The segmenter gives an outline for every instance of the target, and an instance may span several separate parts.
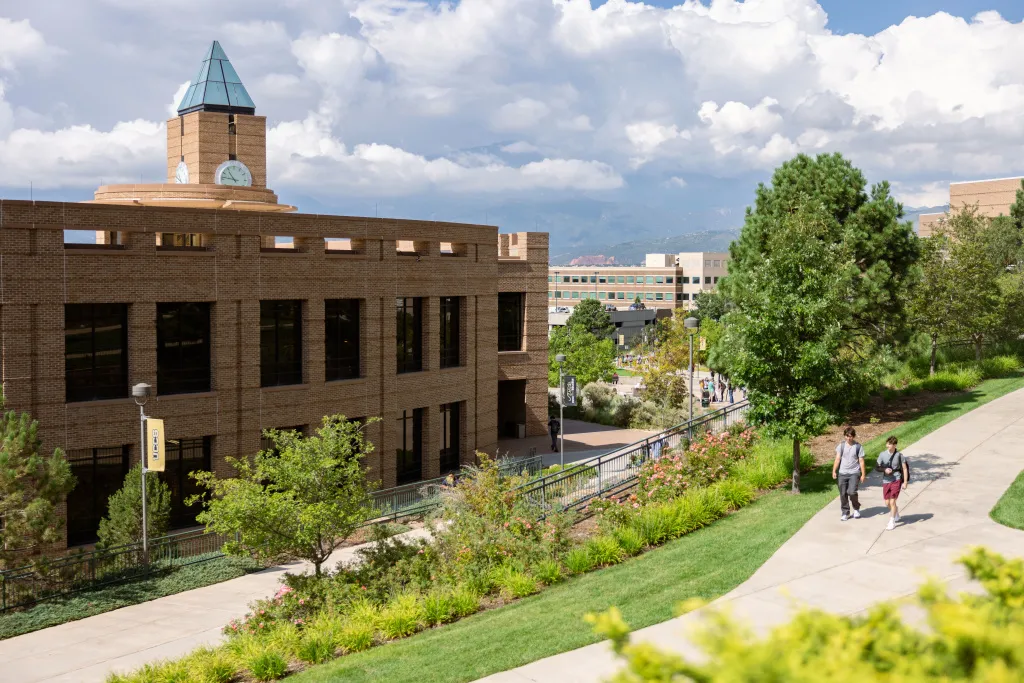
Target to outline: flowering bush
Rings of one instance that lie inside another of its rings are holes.
[[[442,506],[432,523],[434,539],[431,549],[434,554],[437,576],[454,585],[468,581],[484,591],[491,587],[480,582],[488,583],[494,569],[506,565],[528,568],[546,560],[559,558],[568,549],[571,518],[568,514],[551,514],[539,521],[540,511],[530,501],[516,494],[515,489],[525,479],[518,477],[501,477],[494,461],[481,454],[479,466],[461,479],[458,486],[445,490],[442,495]]]
[[[738,433],[723,432],[718,434],[708,432],[693,441],[685,453],[672,453],[664,456],[658,460],[645,463],[639,473],[637,492],[635,498],[624,501],[630,505],[640,505],[650,502],[663,502],[676,498],[693,486],[706,486],[728,477],[730,466],[747,458],[755,435],[750,428]]]

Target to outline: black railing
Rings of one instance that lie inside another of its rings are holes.
[[[127,581],[170,569],[213,559],[223,556],[221,549],[227,537],[197,529],[150,539],[147,552],[143,551],[141,542],[100,550],[83,551],[62,557],[42,560],[36,565],[0,571],[0,612],[106,585]]]

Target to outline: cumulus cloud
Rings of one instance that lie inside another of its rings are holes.
[[[269,1],[230,14],[211,8],[208,27],[199,0],[188,0],[189,20],[200,29],[222,30],[225,44],[270,122],[271,185],[305,191],[387,194],[430,192],[599,191],[648,183],[670,190],[684,186],[689,173],[710,173],[723,177],[765,172],[798,152],[843,152],[875,178],[898,180],[906,204],[928,204],[948,178],[1007,176],[1024,170],[1024,27],[990,11],[965,18],[943,13],[908,19],[871,35],[832,33],[825,11],[813,0],[688,0],[667,8],[630,0],[609,0],[595,8],[590,0],[463,0],[452,4],[415,0],[345,0],[342,11],[311,0],[291,0],[286,15]],[[72,185],[122,165],[130,176],[140,150],[123,144],[128,135],[147,136],[145,122],[113,124],[103,112],[49,132],[18,117],[24,83],[15,76],[53,50],[34,22],[0,19],[0,73],[5,79],[0,104],[0,150],[9,155],[16,139],[40,139],[40,151],[18,161],[22,173],[62,166],[58,138],[76,145],[72,163],[56,175]],[[67,33],[59,44],[72,55],[65,71],[41,82],[48,92],[62,92],[59,79],[80,77],[78,61],[95,73],[92,43],[108,37]],[[119,63],[120,84],[97,84],[99,89],[147,80],[152,64]],[[145,111],[161,111],[186,72],[166,81],[158,101],[145,103]],[[521,165],[469,150],[481,149],[544,157]],[[120,0],[107,11],[126,11],[138,4]],[[163,143],[142,144],[147,154]],[[148,36],[122,38],[144,44]]]
[[[949,181],[938,181],[919,184],[897,182],[893,184],[893,196],[908,208],[945,206],[949,204],[950,190]]]

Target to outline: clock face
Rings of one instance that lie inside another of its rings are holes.
[[[242,162],[235,160],[229,160],[222,163],[215,171],[215,179],[218,184],[232,186],[251,186],[252,182],[252,176],[250,171]]]
[[[180,161],[176,168],[175,179],[176,183],[181,184],[189,184],[189,173],[187,164],[183,161]]]

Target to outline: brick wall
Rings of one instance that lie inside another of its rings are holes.
[[[146,412],[164,419],[168,438],[213,437],[213,469],[226,473],[225,457],[257,452],[262,428],[319,424],[325,414],[383,418],[367,430],[376,450],[368,463],[372,477],[394,485],[398,414],[404,409],[424,408],[424,477],[436,476],[439,470],[440,404],[463,402],[462,462],[472,462],[474,450],[494,452],[497,438],[497,380],[527,378],[528,434],[543,434],[546,417],[547,303],[547,234],[518,232],[519,256],[498,258],[498,229],[489,226],[300,214],[262,214],[231,211],[0,200],[0,334],[2,338],[3,387],[9,408],[30,412],[39,422],[44,449],[134,445],[138,438],[138,409],[131,398],[65,404],[63,323],[65,303],[129,303],[129,386],[143,381],[156,387],[156,306],[157,302],[212,301],[212,391],[202,394],[153,397]],[[303,384],[283,387],[260,388],[259,301],[271,299],[303,300]],[[361,298],[361,378],[334,382],[324,380],[324,299]],[[394,299],[398,296],[424,297],[423,371],[400,375],[396,373]],[[527,292],[524,352],[497,354],[497,291]],[[462,296],[462,367],[439,369],[439,297]],[[121,231],[125,247],[106,249],[65,248],[63,229]],[[155,232],[206,233],[209,247],[206,251],[163,251],[155,246]],[[325,253],[323,237],[353,238],[359,253]],[[261,236],[294,236],[296,250],[261,251]],[[400,238],[422,245],[419,255],[398,255],[395,245]],[[440,256],[439,242],[464,244],[466,256]]]

